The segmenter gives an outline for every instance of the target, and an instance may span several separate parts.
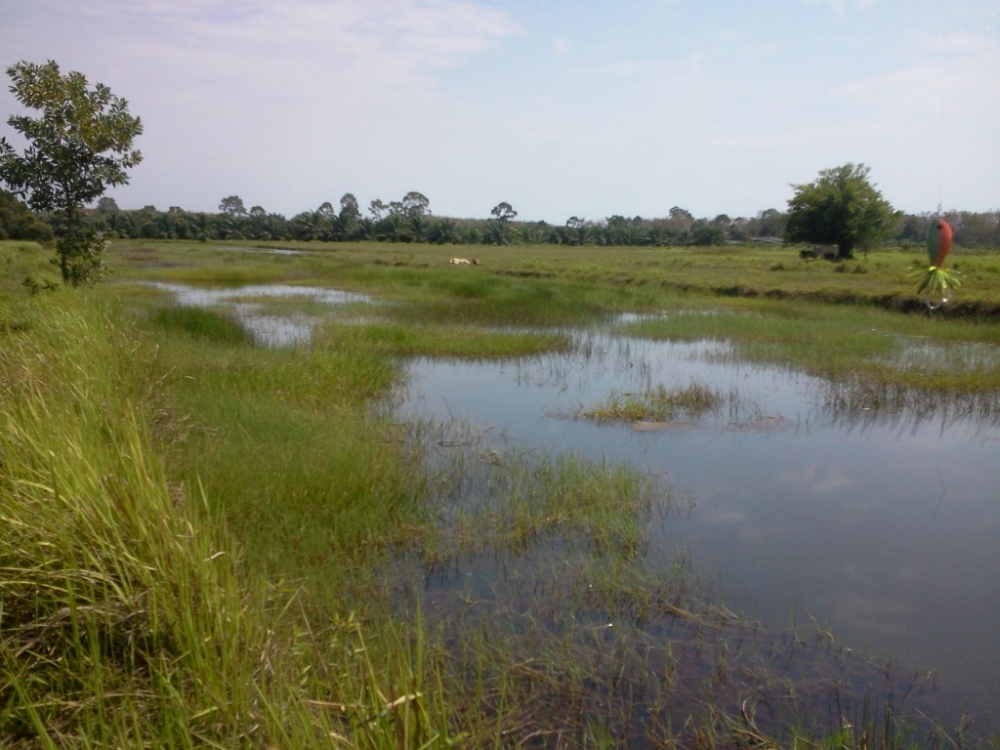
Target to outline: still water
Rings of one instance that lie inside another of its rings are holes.
[[[474,428],[499,432],[513,445],[631,464],[665,477],[672,492],[690,498],[694,510],[671,519],[668,539],[661,526],[654,530],[649,561],[667,563],[682,543],[696,569],[715,574],[727,592],[727,603],[775,627],[812,627],[814,622],[833,633],[838,643],[936,673],[939,686],[961,692],[963,708],[975,715],[978,727],[998,725],[1000,700],[1000,431],[994,426],[944,417],[920,420],[908,414],[840,413],[824,402],[825,383],[793,372],[739,363],[720,344],[651,342],[584,333],[578,352],[503,364],[432,360],[412,361],[407,395],[398,412],[399,416],[468,421]],[[729,405],[699,422],[664,426],[605,424],[571,418],[574,411],[605,401],[610,394],[687,386],[694,382],[708,384],[728,397]]]

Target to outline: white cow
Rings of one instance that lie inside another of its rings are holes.
[[[453,257],[449,261],[450,264],[455,265],[479,265],[479,259],[477,258],[469,259]]]

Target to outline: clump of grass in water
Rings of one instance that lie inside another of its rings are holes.
[[[466,497],[442,534],[439,546],[448,555],[459,555],[490,550],[494,552],[518,552],[544,539],[558,538],[570,546],[582,542],[597,555],[627,558],[640,555],[647,545],[649,519],[654,501],[663,494],[651,479],[639,475],[629,467],[590,463],[572,455],[543,459],[490,454],[471,497]]]
[[[580,409],[573,413],[575,417],[601,421],[628,422],[669,422],[684,419],[695,419],[718,410],[725,401],[724,397],[706,384],[693,383],[687,387],[668,389],[662,384],[638,394],[613,392],[606,401],[595,406]]]

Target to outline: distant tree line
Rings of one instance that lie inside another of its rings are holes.
[[[675,205],[661,218],[614,215],[595,221],[572,215],[564,224],[519,221],[512,205],[503,201],[490,210],[490,218],[474,219],[433,216],[428,198],[413,190],[397,201],[372,200],[364,213],[354,195],[347,192],[336,205],[326,201],[314,210],[304,211],[289,218],[254,204],[248,210],[238,194],[223,198],[216,213],[192,212],[173,205],[163,212],[150,205],[138,210],[120,210],[113,198],[101,197],[94,208],[85,209],[83,219],[89,228],[112,238],[145,239],[290,241],[340,242],[344,241],[417,242],[476,245],[543,244],[613,246],[713,246],[754,242],[782,242],[790,214],[771,208],[752,216],[733,218],[723,213],[713,218],[696,218],[687,210]],[[0,238],[21,238],[47,241],[67,230],[59,214],[35,214],[9,193],[0,191]],[[948,211],[941,214],[953,227],[956,245],[983,250],[1000,249],[1000,210],[984,212]],[[923,244],[932,214],[901,214],[886,241],[893,245]]]

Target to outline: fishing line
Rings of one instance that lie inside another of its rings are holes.
[[[939,31],[942,42],[942,47],[940,51],[941,61],[941,69],[939,87],[939,181],[937,215],[942,215],[945,163],[945,111],[947,76],[948,40],[946,20],[947,8],[947,0],[940,0],[939,6],[940,10],[940,20]]]

